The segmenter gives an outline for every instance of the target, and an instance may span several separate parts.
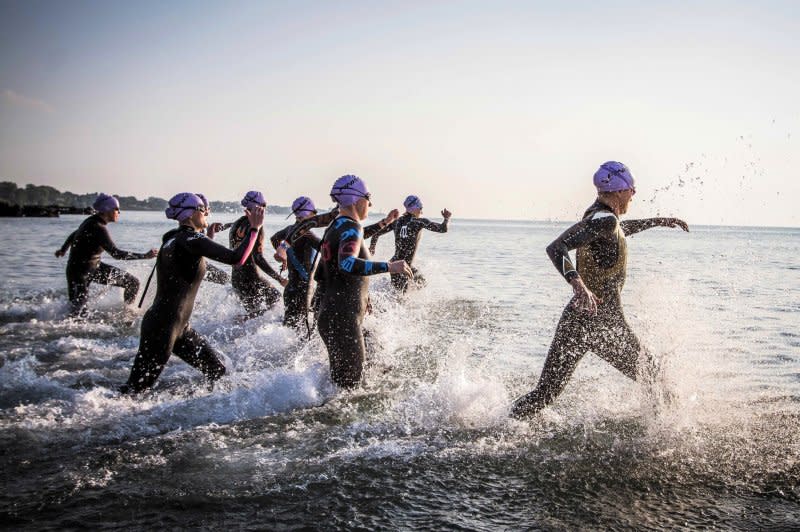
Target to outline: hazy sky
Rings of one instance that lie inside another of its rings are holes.
[[[379,209],[398,206],[410,192],[422,196],[429,216],[446,206],[458,217],[571,220],[580,215],[593,198],[591,176],[600,163],[613,159],[627,163],[639,182],[631,217],[674,213],[693,223],[800,226],[800,149],[800,19],[797,2],[564,2],[367,2],[0,1],[0,180],[51,185],[62,190],[168,197],[183,190],[204,192],[213,199],[236,200],[249,188],[262,189],[270,203],[287,205],[298,194],[310,195],[325,208],[330,185],[340,174],[355,173],[367,180]]]

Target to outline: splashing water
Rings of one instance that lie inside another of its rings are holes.
[[[238,319],[243,310],[229,287],[206,284],[201,288],[191,324],[225,355],[229,372],[212,392],[205,388],[198,373],[177,359],[170,361],[154,391],[134,399],[117,395],[114,387],[125,381],[138,345],[141,310],[125,310],[117,289],[93,289],[92,315],[84,320],[68,320],[62,263],[47,260],[27,268],[18,256],[39,252],[33,249],[0,257],[6,271],[0,303],[0,430],[5,489],[0,498],[7,524],[39,528],[89,526],[404,528],[706,528],[796,527],[800,522],[800,447],[797,437],[800,415],[800,296],[782,282],[800,250],[799,230],[696,228],[689,234],[657,229],[630,238],[629,279],[623,295],[630,324],[662,365],[659,383],[670,399],[655,405],[647,388],[629,381],[591,353],[585,357],[559,400],[530,423],[508,420],[509,403],[535,385],[558,318],[570,292],[541,251],[564,225],[456,221],[447,235],[425,235],[416,265],[425,273],[429,286],[398,301],[385,278],[372,278],[373,314],[367,317],[369,362],[363,387],[351,392],[338,391],[329,379],[326,354],[320,338],[302,339],[280,325],[281,306],[247,323]],[[129,249],[169,229],[149,213],[127,214],[131,219],[113,229],[119,246]],[[60,221],[15,220],[17,233],[53,234],[52,248],[81,219],[67,216]],[[142,279],[150,272],[146,261],[120,264]],[[500,261],[484,252],[489,248],[514,251],[514,261]],[[390,256],[390,240],[379,245],[377,257]]]

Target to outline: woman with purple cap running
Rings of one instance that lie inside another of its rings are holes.
[[[77,230],[70,234],[60,249],[55,252],[55,257],[63,257],[69,248],[69,256],[66,271],[68,286],[68,293],[73,315],[80,314],[85,310],[89,287],[92,282],[124,288],[124,300],[126,304],[132,304],[139,289],[139,282],[136,277],[118,268],[99,261],[104,250],[117,260],[137,260],[154,258],[157,253],[156,248],[144,253],[129,252],[117,248],[109,234],[106,224],[117,222],[120,215],[119,201],[111,195],[100,193],[92,205],[96,213],[86,219]]]
[[[547,253],[557,270],[572,287],[574,295],[561,316],[537,386],[533,391],[519,398],[512,407],[511,416],[517,418],[530,417],[554,401],[563,390],[579,361],[587,351],[592,351],[631,379],[642,377],[652,380],[653,361],[627,323],[621,303],[621,293],[626,277],[627,252],[626,237],[653,227],[679,227],[685,231],[689,230],[685,222],[676,218],[656,218],[620,221],[619,216],[626,213],[635,191],[634,179],[627,167],[618,162],[610,161],[600,166],[594,176],[594,184],[598,192],[598,199],[586,211],[582,220],[568,229],[547,247]],[[573,265],[569,255],[569,250],[576,250],[577,265]]]
[[[287,280],[279,275],[268,263],[263,254],[264,248],[264,236],[263,229],[259,228],[257,241],[252,254],[242,265],[233,266],[231,279],[233,288],[239,296],[245,308],[247,317],[251,318],[262,314],[271,307],[279,300],[281,295],[279,291],[268,283],[258,272],[258,267],[282,286],[286,286]],[[234,222],[229,233],[230,248],[235,248],[248,236],[251,228],[247,217],[243,216]],[[241,201],[242,206],[249,210],[257,208],[266,208],[266,201],[262,193],[258,191],[249,191]]]
[[[212,241],[203,232],[207,226],[205,206],[201,198],[191,193],[181,193],[171,198],[165,213],[168,218],[179,222],[179,227],[164,234],[157,261],[157,290],[153,303],[142,319],[140,342],[127,384],[120,389],[124,392],[141,392],[153,386],[172,353],[201,371],[211,384],[225,374],[225,367],[220,354],[200,335],[188,325],[198,289],[206,273],[206,258],[232,265],[242,265],[255,246],[264,216],[263,207],[255,207],[245,211],[250,229],[248,236],[233,250]]]
[[[369,248],[371,253],[375,252],[379,236],[394,230],[395,242],[395,253],[391,260],[404,260],[411,268],[414,276],[410,279],[403,275],[391,274],[391,282],[393,287],[402,292],[406,291],[410,281],[417,286],[424,286],[425,280],[412,265],[422,234],[423,229],[439,233],[447,233],[448,225],[451,214],[446,208],[441,211],[443,218],[442,223],[437,223],[421,216],[423,205],[419,197],[414,195],[409,195],[403,203],[407,211],[393,223],[383,229],[372,237]]]
[[[317,255],[321,240],[309,230],[297,239],[291,247],[287,246],[285,242],[289,233],[297,224],[318,214],[313,201],[305,196],[299,196],[292,204],[292,210],[290,214],[296,217],[295,223],[277,232],[271,236],[270,241],[277,252],[276,256],[281,258],[284,266],[288,271],[288,282],[284,290],[283,297],[285,310],[283,325],[297,329],[307,322],[310,286]]]
[[[362,324],[368,303],[368,276],[383,273],[393,273],[411,275],[410,267],[402,260],[390,262],[373,262],[363,242],[364,232],[360,222],[366,219],[371,205],[370,194],[364,181],[353,175],[345,175],[336,180],[329,195],[338,204],[339,214],[324,235],[321,248],[321,259],[317,277],[323,287],[318,318],[318,330],[328,350],[332,380],[338,385],[345,388],[355,387],[360,382],[365,359],[365,348]]]

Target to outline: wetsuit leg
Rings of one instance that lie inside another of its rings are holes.
[[[261,315],[274,305],[280,298],[280,292],[266,282],[262,279],[254,279],[244,284],[239,284],[234,287],[242,302],[248,317],[255,317]]]
[[[288,287],[285,289],[283,298],[284,300],[285,312],[283,321],[283,325],[288,327],[299,328],[305,323],[308,313],[308,285],[299,285],[301,286]]]
[[[148,311],[142,320],[139,349],[135,358],[125,389],[134,392],[140,392],[152,387],[160,375],[170,356],[177,335],[169,324],[164,324],[161,319]]]
[[[176,340],[174,344],[173,353],[190,365],[200,370],[206,377],[212,383],[222,377],[226,372],[222,356],[209,344],[205,338],[189,327],[188,326]]]
[[[400,274],[391,273],[390,275],[391,279],[391,283],[393,287],[397,290],[401,292],[405,292],[408,287],[408,282],[409,278],[404,275]]]
[[[330,364],[331,377],[334,383],[345,388],[352,388],[360,384],[365,358],[365,345],[361,327],[358,317],[355,313],[344,313],[322,309],[319,315],[318,329],[328,351]]]
[[[96,270],[91,273],[91,281],[107,285],[120,287],[124,289],[124,300],[126,304],[131,305],[135,299],[139,289],[139,282],[136,277],[116,267],[101,262]]]
[[[88,294],[89,286],[91,282],[90,277],[91,271],[75,271],[67,268],[67,281],[68,295],[72,309],[72,315],[79,314],[84,308],[88,299]]]
[[[511,413],[512,417],[521,418],[528,417],[533,415],[554,401],[566,386],[578,363],[588,350],[587,338],[591,331],[591,318],[581,314],[570,305],[564,311],[557,326],[555,335],[546,358],[537,387],[531,392],[521,397],[514,403]]]
[[[621,309],[612,309],[602,319],[592,334],[590,349],[595,353],[629,378],[636,380],[640,355],[645,354],[638,339],[631,329]]]

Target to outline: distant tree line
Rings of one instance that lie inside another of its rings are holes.
[[[9,207],[53,207],[79,209],[85,209],[91,206],[98,193],[76,194],[68,191],[62,192],[52,187],[28,184],[23,189],[12,182],[2,181],[0,185],[0,203],[4,203]],[[116,196],[119,201],[121,210],[162,211],[168,206],[168,201],[162,198],[152,197],[140,200],[133,196]],[[218,212],[240,212],[242,208],[238,202],[229,202],[211,201],[212,210]],[[273,214],[287,214],[291,211],[289,207],[269,205],[267,211]]]

